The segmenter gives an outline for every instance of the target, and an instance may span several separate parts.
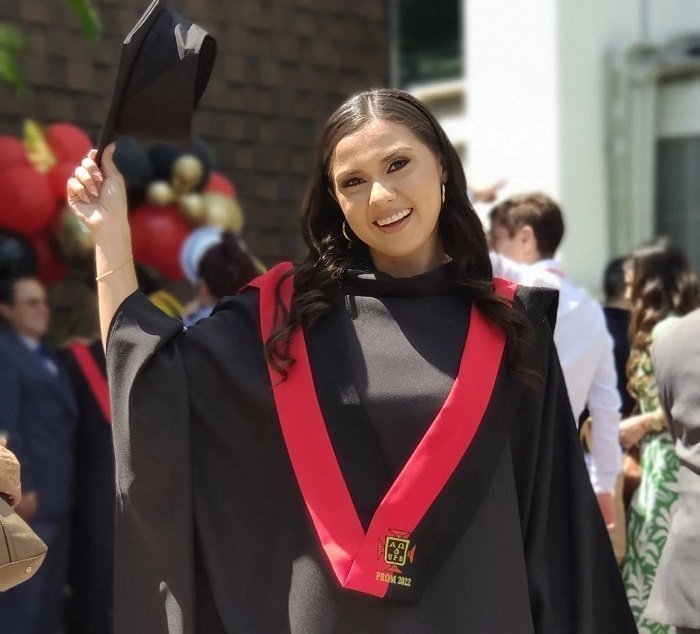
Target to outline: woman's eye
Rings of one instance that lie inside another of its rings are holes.
[[[409,163],[409,160],[405,159],[399,159],[392,162],[389,167],[389,172],[394,171],[395,171],[404,167],[405,165]]]
[[[362,181],[363,180],[358,177],[354,177],[349,179],[343,183],[343,187],[352,187],[357,185],[361,183]]]

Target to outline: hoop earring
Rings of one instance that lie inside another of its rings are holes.
[[[341,230],[342,234],[348,243],[350,244],[354,243],[354,239],[353,241],[348,235],[347,230],[347,222],[344,220],[342,224]]]
[[[444,205],[446,197],[446,188],[444,182],[441,187],[441,194],[442,204]]]

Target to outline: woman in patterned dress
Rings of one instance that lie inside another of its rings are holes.
[[[660,238],[635,251],[629,261],[626,273],[629,299],[632,303],[630,330],[631,352],[627,368],[630,392],[636,400],[638,414],[622,420],[620,427],[620,440],[625,449],[638,444],[640,449],[641,482],[631,501],[627,518],[628,542],[623,574],[627,595],[641,634],[672,634],[673,628],[644,619],[644,612],[662,551],[666,541],[677,499],[677,482],[678,462],[659,400],[650,353],[651,343],[658,333],[679,317],[693,310],[698,304],[697,281],[684,255],[666,239]]]

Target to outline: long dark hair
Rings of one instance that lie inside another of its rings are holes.
[[[683,316],[699,306],[698,280],[683,252],[671,243],[668,238],[660,237],[646,244],[633,252],[628,265],[631,266],[631,281],[630,298],[632,305],[630,323],[630,336],[631,352],[627,367],[627,372],[630,382],[629,387],[632,394],[636,393],[636,372],[641,356],[649,351],[653,327],[670,315]]]
[[[398,123],[405,126],[440,159],[446,176],[445,199],[438,221],[438,230],[445,253],[452,259],[458,282],[472,296],[475,303],[487,318],[505,331],[508,339],[508,358],[517,377],[530,386],[535,386],[537,378],[528,366],[528,355],[534,339],[533,329],[527,318],[495,295],[492,282],[493,273],[483,226],[467,197],[467,186],[460,158],[442,128],[424,104],[408,93],[394,89],[373,89],[353,95],[329,118],[324,129],[302,207],[302,231],[308,250],[306,258],[286,275],[294,275],[294,299],[288,312],[278,303],[283,319],[265,344],[265,358],[283,372],[293,362],[288,353],[289,340],[295,327],[307,328],[331,308],[331,291],[347,267],[352,249],[364,249],[364,244],[350,246],[342,234],[343,213],[333,196],[330,176],[331,160],[337,144],[344,138],[376,120]]]

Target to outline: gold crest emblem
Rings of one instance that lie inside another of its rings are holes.
[[[379,541],[379,546],[378,559],[382,559],[388,566],[387,571],[400,573],[402,568],[413,561],[416,546],[411,543],[409,532],[396,530],[391,530],[385,538]]]
[[[399,567],[402,567],[406,565],[410,543],[408,539],[390,536],[385,539],[384,560],[387,564]]]

